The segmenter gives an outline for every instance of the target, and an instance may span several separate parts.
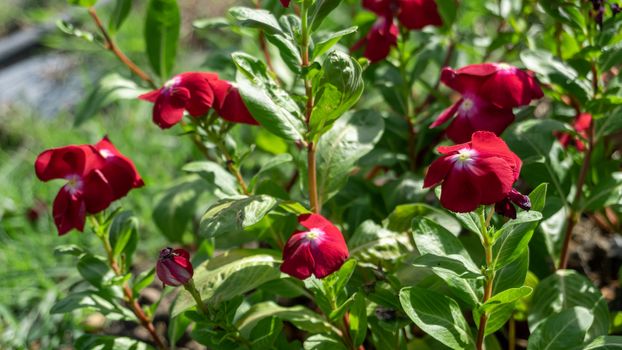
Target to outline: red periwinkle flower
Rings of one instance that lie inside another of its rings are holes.
[[[289,6],[290,2],[290,0],[280,0],[280,1],[282,5],[282,6],[287,7]]]
[[[588,133],[592,123],[593,118],[591,114],[587,113],[580,113],[575,119],[572,125],[575,131],[584,138],[588,138]],[[585,145],[579,137],[575,136],[574,137],[567,133],[563,133],[558,136],[559,141],[565,149],[570,145],[574,145],[579,152],[583,152],[585,149]]]
[[[421,29],[428,25],[438,26],[442,26],[443,22],[438,11],[436,2],[433,0],[363,0],[363,7],[375,13],[379,16],[390,18],[397,17],[402,25],[409,29],[414,30]]]
[[[507,146],[503,140],[491,132],[479,131],[472,135],[471,142],[450,146],[442,146],[437,149],[443,155],[433,162],[429,168],[424,180],[424,189],[441,183],[441,204],[446,208],[455,212],[469,212],[474,210],[480,205],[494,204],[506,198],[512,189],[512,185],[518,178],[522,162]]]
[[[161,88],[139,96],[139,98],[154,103],[153,114],[153,122],[163,129],[167,129],[178,123],[183,117],[184,109],[193,117],[199,117],[205,115],[215,104],[222,109],[225,103],[234,105],[228,106],[227,115],[221,115],[224,119],[235,122],[257,124],[246,108],[234,87],[228,82],[219,79],[217,74],[201,72],[188,72],[177,75],[167,82]],[[234,96],[229,103],[226,99],[234,91]]]
[[[60,189],[53,203],[53,216],[60,236],[73,229],[83,231],[86,215],[96,213],[108,207],[111,202],[124,196],[130,189],[143,186],[143,182],[131,161],[120,153],[106,137],[95,145],[73,145],[46,150],[39,155],[35,162],[35,170],[38,178],[43,181],[48,181],[54,179],[66,179],[67,183]]]
[[[339,269],[348,257],[349,253],[344,239],[338,228],[325,218],[318,214],[305,214],[298,217],[298,222],[309,230],[305,231],[297,231],[290,237],[285,246],[283,252],[283,262],[281,266],[281,271],[299,279],[303,280],[313,275],[318,278],[324,278]]]
[[[493,63],[485,63],[466,66],[456,71],[448,67],[444,68],[441,74],[441,81],[446,85],[462,94],[462,98],[441,113],[430,127],[436,127],[456,116],[446,130],[447,135],[453,142],[460,143],[467,142],[474,131],[490,131],[499,135],[515,120],[512,108],[529,104],[531,100],[541,98],[543,94],[536,80],[530,74],[510,65]]]
[[[193,268],[189,258],[189,253],[183,249],[173,249],[168,247],[161,250],[159,259],[156,265],[156,272],[158,277],[165,285],[174,286],[179,286],[185,284],[192,279],[193,273]]]
[[[40,154],[35,161],[35,170],[38,178],[43,181],[48,181],[54,179],[66,179],[67,183],[60,189],[53,203],[53,216],[60,236],[74,228],[83,231],[86,213],[96,213],[108,207],[112,200],[112,191],[108,182],[100,170],[105,165],[105,160],[93,146],[87,145],[76,146],[72,145],[64,147],[47,150]]]
[[[397,45],[397,39],[398,31],[397,27],[393,22],[392,18],[388,17],[379,17],[371,28],[366,37],[357,42],[352,48],[353,52],[364,46],[364,56],[372,63],[385,59],[388,55],[391,49],[391,47]]]
[[[487,100],[492,104],[500,108],[512,108],[527,105],[533,100],[543,97],[543,93],[537,81],[532,74],[505,63],[484,63],[466,66],[457,70],[447,67],[443,68],[441,75],[441,81],[446,85],[464,95],[469,93],[477,95]]]

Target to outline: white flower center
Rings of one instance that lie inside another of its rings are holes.
[[[475,104],[472,98],[465,98],[460,107],[460,110],[463,112],[468,112],[472,110],[474,108]]]
[[[500,63],[496,64],[496,68],[497,67],[499,71],[508,71],[512,70],[513,67],[510,65],[506,63]]]
[[[75,175],[70,175],[66,177],[67,181],[68,181],[65,187],[69,193],[73,195],[75,194],[82,189],[83,183],[83,182],[80,176],[73,174]]]
[[[181,77],[177,76],[167,81],[164,85],[165,88],[167,89],[172,87],[180,83],[181,79]]]
[[[106,149],[103,149],[99,151],[99,152],[103,158],[107,158],[115,156],[114,155],[110,150]]]
[[[325,234],[321,229],[317,228],[312,228],[306,233],[305,238],[306,240],[310,241],[314,241],[319,238]]]
[[[458,168],[469,168],[475,160],[477,154],[476,150],[465,148],[459,150],[457,154],[453,155],[452,158],[454,160],[455,164]]]

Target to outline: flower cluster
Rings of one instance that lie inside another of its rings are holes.
[[[455,117],[446,129],[447,136],[456,143],[468,142],[473,132],[481,130],[493,132],[499,136],[514,120],[513,108],[528,105],[532,100],[541,98],[543,94],[536,80],[530,73],[513,66],[502,63],[484,63],[471,65],[456,70],[446,67],[442,70],[441,80],[444,84],[462,95],[460,99],[441,113],[430,127],[436,127]]]
[[[183,117],[184,110],[194,117],[204,116],[213,108],[222,118],[230,122],[257,125],[257,121],[253,118],[244,103],[237,88],[227,81],[219,79],[217,74],[204,72],[187,72],[178,75],[166,82],[162,88],[143,94],[138,98],[154,103],[153,112],[153,122],[163,129],[167,129],[180,122]]]
[[[281,271],[299,279],[305,279],[313,275],[318,278],[323,278],[331,274],[340,268],[348,257],[349,253],[344,239],[339,229],[328,220],[319,214],[303,214],[298,217],[298,222],[308,230],[294,232],[285,245],[283,252],[283,263],[281,266]]]
[[[119,152],[106,136],[101,141],[94,145],[73,145],[46,150],[39,155],[35,162],[35,169],[37,177],[44,182],[54,179],[64,179],[68,182],[60,189],[54,201],[53,208],[54,221],[60,236],[75,228],[83,232],[86,214],[93,214],[104,210],[114,201],[126,195],[131,189],[140,187],[144,184],[132,161]]]
[[[406,28],[412,30],[419,30],[429,25],[436,26],[441,26],[443,23],[434,0],[363,0],[363,7],[375,13],[378,17],[365,37],[355,44],[351,49],[354,50],[364,47],[364,56],[372,62],[376,62],[382,60],[388,56],[391,48],[397,44],[398,32],[398,28],[394,22],[394,18],[398,19],[400,24]]]

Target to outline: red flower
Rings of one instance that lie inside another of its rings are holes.
[[[543,93],[536,79],[529,73],[511,65],[503,63],[485,63],[481,64],[474,64],[455,70],[448,67],[443,68],[441,75],[441,81],[449,87],[463,94],[473,94],[487,100],[492,104],[500,108],[512,108],[527,105],[533,100],[543,97]]]
[[[290,2],[290,0],[280,0],[280,1],[282,5],[282,6],[287,7],[289,6]]]
[[[113,199],[111,188],[108,182],[100,170],[105,165],[105,160],[92,145],[71,146],[64,147],[46,150],[37,157],[35,164],[35,170],[38,178],[43,181],[48,181],[54,179],[66,179],[67,183],[60,189],[53,203],[53,216],[60,236],[74,228],[83,231],[86,213],[95,213],[107,208]]]
[[[518,178],[522,162],[507,146],[504,141],[491,132],[483,131],[473,133],[471,142],[450,146],[443,146],[438,148],[442,156],[433,162],[429,168],[424,180],[424,189],[442,183],[441,204],[446,208],[455,212],[469,212],[474,210],[480,205],[487,205],[496,203],[506,198],[512,189],[512,185]]]
[[[161,250],[159,259],[156,265],[156,272],[158,277],[165,285],[174,286],[179,286],[185,284],[192,279],[193,273],[193,268],[189,258],[189,253],[183,249],[173,249],[168,247]]]
[[[591,114],[587,113],[580,113],[575,119],[572,125],[574,129],[580,136],[584,138],[588,138],[588,132],[591,127],[592,123],[592,118]],[[581,138],[576,136],[574,137],[567,133],[562,133],[558,135],[559,142],[566,148],[570,145],[574,145],[579,152],[583,152],[585,149],[585,145],[581,139]]]
[[[375,13],[379,16],[389,18],[397,17],[402,25],[409,29],[414,30],[421,29],[428,25],[438,26],[442,26],[443,23],[434,0],[363,0],[363,7]]]
[[[235,110],[235,114],[230,114],[222,118],[232,121],[253,124],[258,123],[251,117],[241,99],[233,99],[231,103],[225,100],[233,89],[232,85],[228,82],[218,79],[218,75],[214,73],[194,72],[188,72],[177,75],[170,80],[161,88],[139,96],[139,98],[155,103],[153,110],[153,121],[163,129],[169,128],[176,124],[182,119],[184,110],[194,117],[199,117],[205,115],[215,105],[223,106],[230,103],[235,105],[227,108]],[[239,115],[241,110],[245,111],[245,115]]]
[[[441,74],[441,81],[446,85],[462,94],[462,98],[441,113],[430,127],[436,127],[444,123],[456,115],[456,117],[447,128],[446,133],[451,140],[457,143],[467,142],[474,131],[490,131],[500,135],[514,120],[512,108],[528,104],[531,100],[544,96],[536,80],[529,74],[517,68],[506,64],[484,63],[464,67],[456,71],[448,67],[444,68]]]
[[[514,115],[511,108],[500,108],[493,105],[483,98],[477,95],[469,93],[465,93],[462,98],[451,106],[444,110],[430,126],[431,128],[436,127],[444,123],[456,115],[445,131],[448,138],[457,143],[461,143],[468,142],[475,131],[490,131],[499,136],[514,120]]]
[[[67,183],[60,189],[53,203],[53,216],[60,236],[73,229],[83,231],[86,214],[94,214],[107,208],[111,202],[126,195],[130,189],[142,186],[143,182],[131,161],[120,153],[105,136],[97,145],[73,145],[47,150],[41,153],[35,161],[35,170],[38,178],[43,181],[48,181],[54,179],[66,179]]]
[[[281,271],[299,279],[303,280],[313,275],[318,278],[324,278],[339,269],[348,257],[349,253],[346,244],[342,235],[338,228],[325,218],[318,214],[306,214],[298,216],[298,221],[302,226],[306,227],[309,231],[297,231],[289,238],[283,251],[283,262],[281,266]]]
[[[516,209],[513,204],[514,204],[524,210],[529,211],[531,208],[531,204],[529,196],[524,195],[515,189],[512,189],[508,194],[508,196],[499,202],[495,203],[495,211],[500,214],[507,217],[512,219],[516,219]]]
[[[379,17],[371,28],[366,37],[357,42],[352,48],[353,52],[364,46],[364,56],[372,63],[385,59],[388,55],[391,49],[391,47],[397,45],[397,40],[398,30],[391,17]]]

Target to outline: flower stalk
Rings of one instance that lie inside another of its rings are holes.
[[[308,184],[309,196],[311,210],[315,213],[321,213],[321,204],[318,197],[316,162],[316,144],[312,139],[307,141]],[[303,71],[310,65],[309,56],[309,48],[310,32],[308,26],[308,4],[304,0],[301,5],[301,31],[302,35],[301,42],[301,47],[302,65]],[[311,80],[305,74],[304,81],[306,99],[305,116],[305,122],[308,130],[310,131],[310,123],[311,115],[314,105],[314,100],[312,84]]]
[[[494,210],[494,206],[491,207],[486,218],[485,209],[480,212],[480,221],[482,228],[482,243],[485,251],[486,271],[485,275],[486,280],[485,284],[484,295],[482,300],[482,304],[486,303],[492,296],[493,292],[493,286],[495,274],[492,264],[493,260],[492,240],[488,233]],[[485,338],[485,331],[489,315],[485,312],[483,312],[480,317],[476,345],[477,350],[482,350]]]
[[[146,315],[142,308],[135,297],[133,292],[128,283],[129,282],[124,282],[122,286],[125,301],[140,323],[149,333],[156,344],[157,348],[160,350],[164,350],[168,349],[164,342],[157,332],[150,317]],[[124,272],[120,269],[119,265],[114,256],[113,250],[109,238],[109,234],[103,227],[98,219],[93,216],[89,216],[94,232],[100,239],[106,252],[109,266],[116,276],[122,277]]]
[[[197,290],[193,279],[190,279],[188,282],[183,285],[185,289],[189,292],[195,301],[197,306],[197,309],[201,311],[205,316],[209,316],[209,310],[206,305],[203,302],[199,292]]]

